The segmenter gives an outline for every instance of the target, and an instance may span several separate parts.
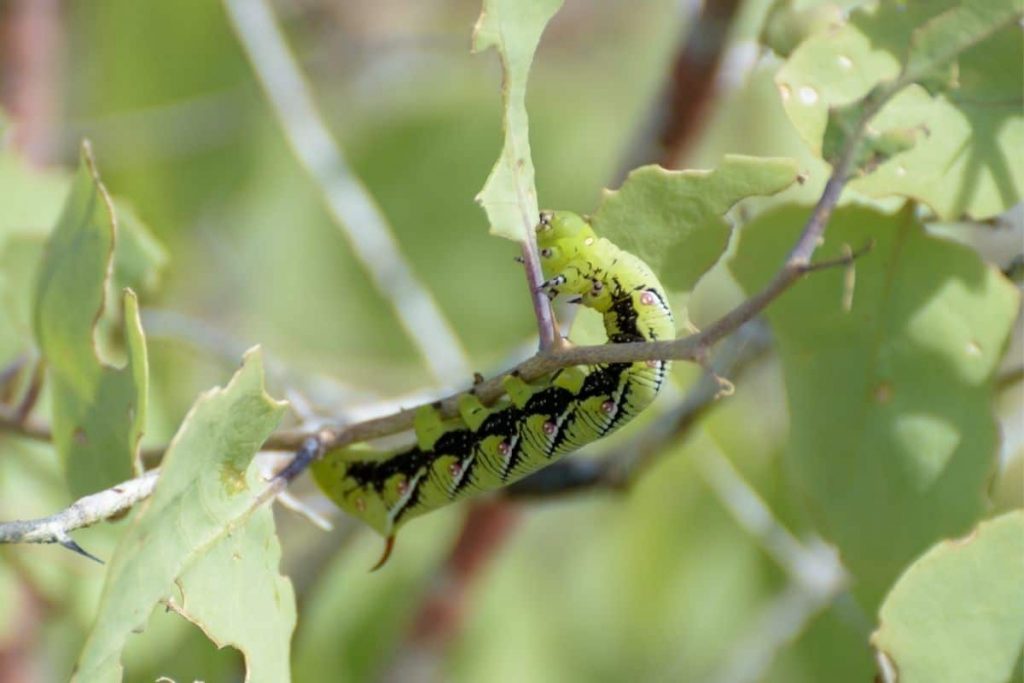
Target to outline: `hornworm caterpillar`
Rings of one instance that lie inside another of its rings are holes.
[[[428,408],[416,413],[417,446],[394,454],[348,448],[329,452],[311,467],[317,484],[340,508],[364,521],[389,540],[379,568],[391,552],[395,533],[407,520],[479,492],[501,488],[546,466],[562,456],[619,428],[655,400],[669,366],[665,360],[565,368],[531,384],[512,374],[503,379],[509,397],[488,409],[471,392],[463,395],[459,404],[460,419],[443,422],[436,410]],[[598,236],[581,216],[566,212],[542,212],[536,230],[545,280],[542,287],[552,298],[560,293],[603,314],[609,344],[674,338],[676,328],[662,287],[645,262]]]

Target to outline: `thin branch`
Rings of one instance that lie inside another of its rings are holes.
[[[160,469],[152,469],[140,476],[94,494],[81,498],[62,511],[48,517],[7,522],[0,522],[0,544],[25,543],[57,543],[75,552],[100,562],[100,560],[80,547],[70,536],[70,532],[119,516],[150,496],[153,492],[160,474]],[[260,507],[281,494],[292,480],[306,469],[310,463],[322,453],[321,440],[314,436],[306,439],[302,446],[270,480],[265,490],[254,498],[252,505],[238,518],[243,519]],[[256,458],[279,462],[280,455],[261,453]],[[255,466],[263,468],[264,463],[257,461]]]
[[[57,543],[73,551],[95,560],[100,561],[85,551],[71,539],[70,532],[115,517],[131,508],[152,493],[159,475],[159,470],[152,470],[137,478],[124,482],[109,489],[81,498],[64,510],[48,517],[31,520],[22,520],[0,523],[0,543]]]
[[[527,231],[527,240],[522,243],[522,260],[538,330],[539,344],[538,348],[542,352],[562,347],[561,335],[554,317],[551,302],[547,295],[541,288],[544,279],[537,252],[536,237],[533,231],[533,225]]]
[[[503,380],[504,374],[516,374],[527,381],[534,381],[562,367],[654,360],[695,360],[704,358],[712,346],[758,314],[770,303],[815,266],[809,263],[810,252],[806,257],[791,256],[781,271],[760,293],[745,301],[700,333],[672,341],[644,342],[561,348],[541,352],[506,373],[474,385],[470,390],[485,404],[493,403],[504,394]],[[401,432],[412,427],[417,406],[386,416],[331,430],[324,430],[324,448],[332,449]],[[458,399],[464,392],[457,392],[433,404],[447,419],[458,415]],[[826,220],[834,204],[815,211],[805,232],[819,235],[824,226],[818,227],[818,221]],[[275,434],[274,447],[297,447],[306,434]],[[841,183],[835,190],[833,202],[838,198]]]
[[[28,384],[22,397],[14,411],[14,418],[21,423],[27,422],[31,413],[35,406],[40,394],[42,388],[44,377],[44,364],[41,359],[37,359],[33,364]]]
[[[223,0],[228,16],[293,151],[321,192],[332,216],[354,252],[372,277],[377,288],[390,303],[404,329],[437,380],[443,384],[452,378],[470,375],[469,363],[458,338],[430,292],[417,277],[401,253],[398,244],[383,215],[364,186],[348,166],[340,148],[329,132],[295,59],[288,47],[267,0]]]

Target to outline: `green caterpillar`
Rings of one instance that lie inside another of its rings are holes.
[[[378,567],[388,559],[397,529],[410,519],[476,493],[504,487],[554,462],[558,458],[616,430],[655,400],[670,364],[662,360],[566,368],[531,384],[512,374],[503,379],[509,397],[488,409],[471,393],[463,395],[459,404],[460,419],[443,422],[435,409],[420,410],[416,417],[417,446],[394,454],[348,448],[329,452],[311,467],[317,484],[340,508],[364,521],[389,540]],[[645,262],[595,234],[583,217],[567,212],[542,212],[536,231],[545,278],[542,288],[552,298],[560,294],[602,313],[610,344],[674,338],[676,328],[662,287]]]

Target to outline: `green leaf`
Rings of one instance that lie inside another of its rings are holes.
[[[167,263],[168,257],[166,251],[147,226],[139,217],[131,205],[115,198],[115,207],[117,219],[117,235],[114,259],[114,273],[111,282],[118,289],[127,287],[144,294],[155,291],[159,284],[161,274]]]
[[[176,582],[182,595],[177,611],[198,626],[219,648],[229,645],[241,650],[246,662],[246,681],[275,683],[289,680],[290,642],[296,619],[295,599],[291,583],[278,572],[282,550],[275,532],[272,509],[265,507],[254,514],[241,530],[229,534],[193,563]]]
[[[980,219],[1000,213],[1019,201],[1024,191],[1024,158],[1017,152],[1024,144],[1024,124],[1020,84],[1024,76],[1021,33],[1013,20],[1021,14],[1016,0],[970,0],[961,4],[951,2],[907,3],[890,0],[854,12],[846,25],[818,33],[800,45],[775,77],[786,112],[801,136],[816,153],[830,158],[849,130],[843,123],[860,118],[869,96],[917,82],[898,93],[870,123],[864,165],[873,171],[850,186],[870,196],[904,195],[925,202],[943,219],[966,215]]]
[[[144,503],[111,559],[95,622],[79,658],[75,681],[120,681],[120,657],[130,633],[143,627],[154,604],[173,595],[174,581],[210,551],[221,555],[236,542],[249,549],[254,538],[267,538],[264,530],[244,531],[255,499],[266,484],[251,462],[256,451],[279,422],[285,404],[274,401],[264,392],[262,362],[258,351],[251,351],[226,388],[212,390],[201,396],[183,422],[164,457],[161,475],[152,497]],[[223,615],[211,616],[212,606],[188,607],[217,623],[218,637],[235,638],[238,632],[224,625]],[[188,586],[207,579],[208,566],[199,565]],[[239,604],[226,599],[219,605],[226,610],[239,609]],[[292,607],[282,607],[277,616],[287,622]],[[272,628],[280,633],[288,624],[278,623]],[[256,562],[256,558],[243,558],[239,562]],[[241,537],[235,541],[228,539],[233,535]],[[238,585],[236,592],[248,590]],[[272,549],[265,562],[271,562]]]
[[[94,327],[104,308],[104,295],[114,247],[115,229],[111,202],[100,180],[86,146],[61,217],[49,241],[39,272],[34,305],[33,328],[51,380],[54,442],[63,463],[71,494],[77,497],[111,486],[139,472],[136,456],[145,421],[148,374],[146,347],[134,293],[125,289],[123,297],[126,366],[118,369],[100,359]]]
[[[769,307],[767,315],[775,331],[785,379],[790,417],[788,463],[824,533],[836,543],[856,580],[855,589],[867,607],[874,607],[905,565],[936,540],[965,532],[983,510],[985,488],[994,464],[997,432],[991,404],[994,374],[1006,344],[1019,301],[1017,289],[967,247],[928,236],[908,211],[893,216],[855,207],[837,209],[817,259],[836,258],[873,240],[876,247],[856,261],[852,272],[837,268],[809,275]],[[761,289],[794,242],[809,209],[790,207],[756,219],[744,229],[731,269],[748,294]]]
[[[539,212],[534,178],[535,174],[529,143],[528,120],[525,103],[527,79],[533,57],[546,24],[561,6],[563,0],[485,0],[474,31],[473,46],[477,52],[493,47],[498,51],[504,72],[503,85],[504,114],[503,118],[504,140],[502,151],[483,188],[476,198],[488,215],[492,234],[518,241],[525,241],[536,223]]]
[[[965,681],[976,683],[1002,683],[1009,680],[1024,646],[1024,511],[1018,510],[980,524],[968,538],[940,542],[908,568],[887,596],[879,615],[880,625],[871,638],[872,644],[897,674],[899,683],[927,683]]]
[[[841,21],[843,16],[842,9],[836,4],[829,2],[811,4],[802,7],[798,0],[775,0],[767,12],[759,38],[760,43],[782,57],[787,57],[804,39],[813,34]]]
[[[728,245],[731,226],[723,217],[736,203],[748,197],[774,194],[792,185],[798,175],[797,163],[790,159],[727,155],[716,170],[669,171],[654,165],[634,169],[618,191],[606,191],[592,221],[598,233],[638,256],[649,264],[667,288],[678,291],[691,291],[700,277],[716,263]]]

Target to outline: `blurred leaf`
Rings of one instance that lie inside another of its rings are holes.
[[[965,214],[978,219],[995,215],[1016,203],[1024,192],[1024,158],[1016,151],[1024,147],[1024,118],[1021,107],[1020,83],[1023,77],[1021,32],[1012,20],[1021,13],[1014,0],[969,0],[961,4],[951,2],[907,3],[889,0],[852,13],[849,23],[839,28],[820,32],[799,46],[775,77],[787,114],[808,145],[818,154],[827,154],[841,144],[845,121],[858,119],[868,93],[880,94],[886,88],[918,81],[895,96],[870,123],[868,137],[889,148],[868,154],[867,165],[881,164],[875,171],[851,186],[871,196],[905,195],[926,202],[943,219]],[[827,150],[822,146],[831,109],[843,120],[832,120]],[[902,142],[897,147],[885,143],[897,138]],[[1007,68],[993,69],[991,64],[1006,64]],[[899,154],[911,140],[917,144]]]
[[[83,147],[82,161],[60,220],[51,236],[39,272],[35,298],[33,327],[51,379],[54,441],[63,462],[70,491],[76,498],[130,478],[138,468],[135,459],[145,420],[148,374],[146,348],[134,292],[124,290],[124,328],[127,362],[124,368],[113,368],[99,357],[94,328],[104,306],[104,294],[113,253],[115,234],[111,202],[100,180],[87,147]]]
[[[279,574],[281,550],[275,531],[272,509],[265,507],[256,512],[242,528],[225,536],[188,568],[177,582],[182,594],[181,604],[177,611],[201,628],[206,635],[220,647],[231,644],[244,654],[247,670],[246,681],[275,683],[289,680],[290,642],[296,619],[295,600],[291,582]]]
[[[172,595],[175,580],[220,543],[228,544],[217,551],[221,553],[233,543],[224,539],[232,533],[253,540],[241,528],[265,482],[250,464],[256,451],[278,423],[285,405],[274,401],[264,392],[262,362],[258,351],[251,351],[226,388],[214,389],[201,396],[183,422],[163,460],[162,473],[152,497],[144,504],[112,557],[95,621],[79,659],[75,681],[119,681],[121,670],[120,658],[129,634],[143,626],[155,603]],[[217,603],[225,610],[238,610],[238,604],[222,599]],[[278,616],[287,622],[291,608],[282,607]],[[204,605],[202,612],[210,619],[223,617],[209,612]],[[194,578],[207,578],[201,564]]]
[[[117,219],[117,237],[115,246],[113,283],[116,288],[130,288],[143,295],[155,291],[159,283],[161,273],[166,265],[168,257],[166,251],[128,202],[115,199],[114,203]]]
[[[498,51],[504,72],[503,82],[504,115],[503,119],[504,139],[502,152],[476,199],[484,207],[490,221],[492,233],[508,239],[524,241],[535,224],[539,213],[534,177],[534,168],[529,145],[528,119],[525,104],[527,78],[534,54],[546,24],[561,6],[563,0],[484,0],[483,8],[474,30],[473,47],[478,52],[494,46]]]
[[[993,377],[1017,311],[1019,295],[1012,285],[965,247],[928,236],[906,211],[894,217],[861,208],[842,208],[835,213],[818,259],[840,257],[846,244],[855,249],[874,239],[875,248],[856,262],[853,273],[838,269],[811,274],[767,310],[777,337],[791,415],[789,457],[792,470],[827,536],[837,543],[866,608],[873,608],[905,565],[936,539],[965,532],[983,508],[985,486],[993,467],[997,436],[991,405]],[[795,239],[808,210],[793,207],[762,216],[745,228],[731,269],[748,294],[761,289]],[[852,308],[846,311],[842,302],[852,295]]]
[[[774,194],[792,185],[798,175],[796,162],[789,159],[727,155],[717,170],[668,171],[653,164],[632,171],[619,190],[605,192],[592,222],[599,233],[647,262],[669,290],[686,291],[693,289],[700,277],[716,263],[729,243],[730,225],[723,217],[736,203],[747,197]]]
[[[56,223],[71,185],[72,176],[64,171],[35,171],[15,155],[0,150],[0,364],[20,353],[28,351],[32,344],[31,319],[31,291],[42,256],[46,237]],[[120,319],[120,291],[125,286],[144,293],[154,291],[167,258],[166,253],[131,207],[120,201],[115,201],[117,216],[117,234],[114,259],[114,275],[107,283],[105,318]]]
[[[816,3],[809,6],[800,6],[798,0],[774,0],[766,16],[758,41],[782,57],[787,57],[803,40],[817,32],[841,23],[843,14],[841,7],[833,2]]]
[[[871,637],[872,645],[887,658],[896,672],[900,683],[932,683],[944,681],[970,681],[974,683],[1002,683],[1010,678],[1024,645],[1024,511],[1019,510],[982,523],[966,538],[939,542],[906,570],[887,597],[879,613],[879,628]]]

